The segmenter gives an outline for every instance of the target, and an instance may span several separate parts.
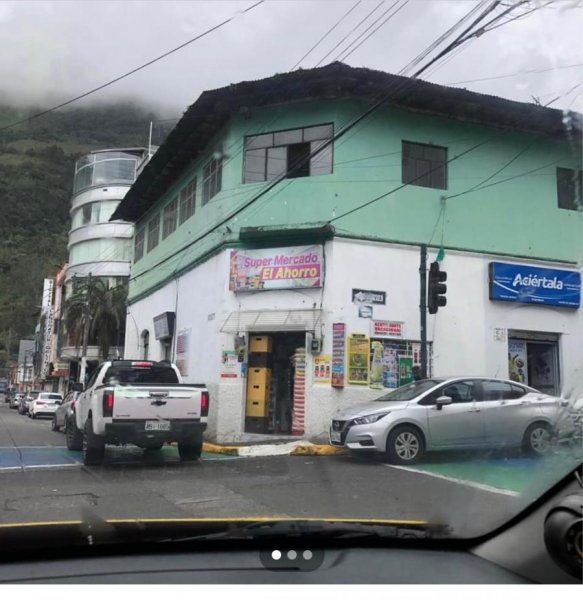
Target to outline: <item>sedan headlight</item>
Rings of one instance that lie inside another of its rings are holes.
[[[390,413],[390,411],[381,413],[377,413],[353,419],[353,425],[371,424],[376,422]]]

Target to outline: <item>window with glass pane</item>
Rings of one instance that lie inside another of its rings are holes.
[[[407,184],[438,189],[447,189],[447,148],[424,144],[402,141],[402,183]]]
[[[483,398],[485,401],[517,399],[525,395],[526,391],[518,386],[515,386],[508,383],[496,381],[486,381],[482,383],[483,389]]]
[[[465,381],[463,382],[456,382],[443,387],[438,393],[438,396],[446,396],[451,397],[453,403],[459,403],[472,402],[476,400],[475,385],[473,381]]]
[[[203,195],[202,204],[205,204],[218,193],[220,192],[222,184],[222,159],[213,159],[203,168]]]
[[[177,222],[177,201],[175,197],[164,209],[163,214],[163,232],[162,236],[164,240],[167,237],[176,230]]]
[[[184,188],[180,191],[180,206],[179,223],[181,224],[193,215],[195,211],[196,191],[196,179],[194,179]]]
[[[327,142],[333,137],[333,124],[325,124],[316,126],[250,136],[245,139],[244,182],[249,183],[273,180],[281,176],[290,177],[300,177],[314,175],[332,174],[333,157],[332,144]]]
[[[559,208],[569,210],[583,210],[583,171],[576,172],[576,170],[564,168],[557,168],[556,172],[557,176],[557,200]]]
[[[91,222],[92,210],[92,203],[87,203],[89,204],[85,204],[82,208],[82,221],[83,225],[89,224]]]
[[[160,215],[156,214],[150,221],[148,225],[148,241],[147,248],[148,252],[154,249],[158,245],[159,241],[160,219]]]
[[[135,235],[134,248],[134,262],[137,262],[143,257],[144,251],[145,231],[143,227],[137,231]]]

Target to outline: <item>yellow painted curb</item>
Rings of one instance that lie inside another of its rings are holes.
[[[224,454],[229,455],[238,455],[239,446],[226,446],[218,445],[206,442],[203,442],[203,451],[208,452]]]
[[[294,448],[289,455],[302,456],[317,456],[340,455],[348,454],[346,450],[328,445],[301,445]]]

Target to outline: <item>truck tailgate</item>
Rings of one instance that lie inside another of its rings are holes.
[[[202,389],[183,385],[171,385],[155,387],[143,386],[115,386],[114,391],[113,419],[121,419],[171,420],[176,419],[197,419],[201,417],[201,397]]]

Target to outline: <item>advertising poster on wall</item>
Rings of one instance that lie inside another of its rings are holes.
[[[383,389],[383,352],[382,343],[379,341],[371,341],[371,361],[370,368],[369,385],[371,389]]]
[[[354,384],[367,385],[369,378],[370,345],[368,336],[362,334],[353,334],[348,337],[348,382]]]
[[[331,371],[331,383],[333,387],[340,388],[344,388],[345,372],[345,349],[346,345],[345,336],[346,327],[344,323],[333,323],[332,327],[333,331],[332,336],[332,343],[333,349]]]
[[[527,384],[527,367],[527,347],[525,341],[517,340],[509,340],[508,345],[509,375],[509,379],[521,383]]]
[[[323,279],[323,250],[321,245],[312,245],[270,249],[248,250],[232,250],[230,254],[230,277],[229,290],[236,292],[280,289],[303,288],[321,288]]]
[[[233,379],[238,377],[240,369],[238,358],[238,353],[235,351],[222,351],[222,359],[221,378],[229,378]]]
[[[331,356],[322,354],[314,357],[314,361],[313,384],[331,384]]]
[[[371,305],[361,305],[358,310],[358,314],[360,318],[364,318],[371,319],[373,316],[373,306]]]
[[[399,359],[399,387],[407,384],[413,382],[413,357],[405,357],[401,356]]]
[[[176,344],[176,364],[183,378],[188,376],[188,361],[189,341],[191,330],[182,330],[178,332]]]
[[[383,386],[386,388],[398,388],[398,354],[397,349],[386,345],[383,349]]]
[[[403,338],[404,323],[397,321],[371,320],[371,338]]]

